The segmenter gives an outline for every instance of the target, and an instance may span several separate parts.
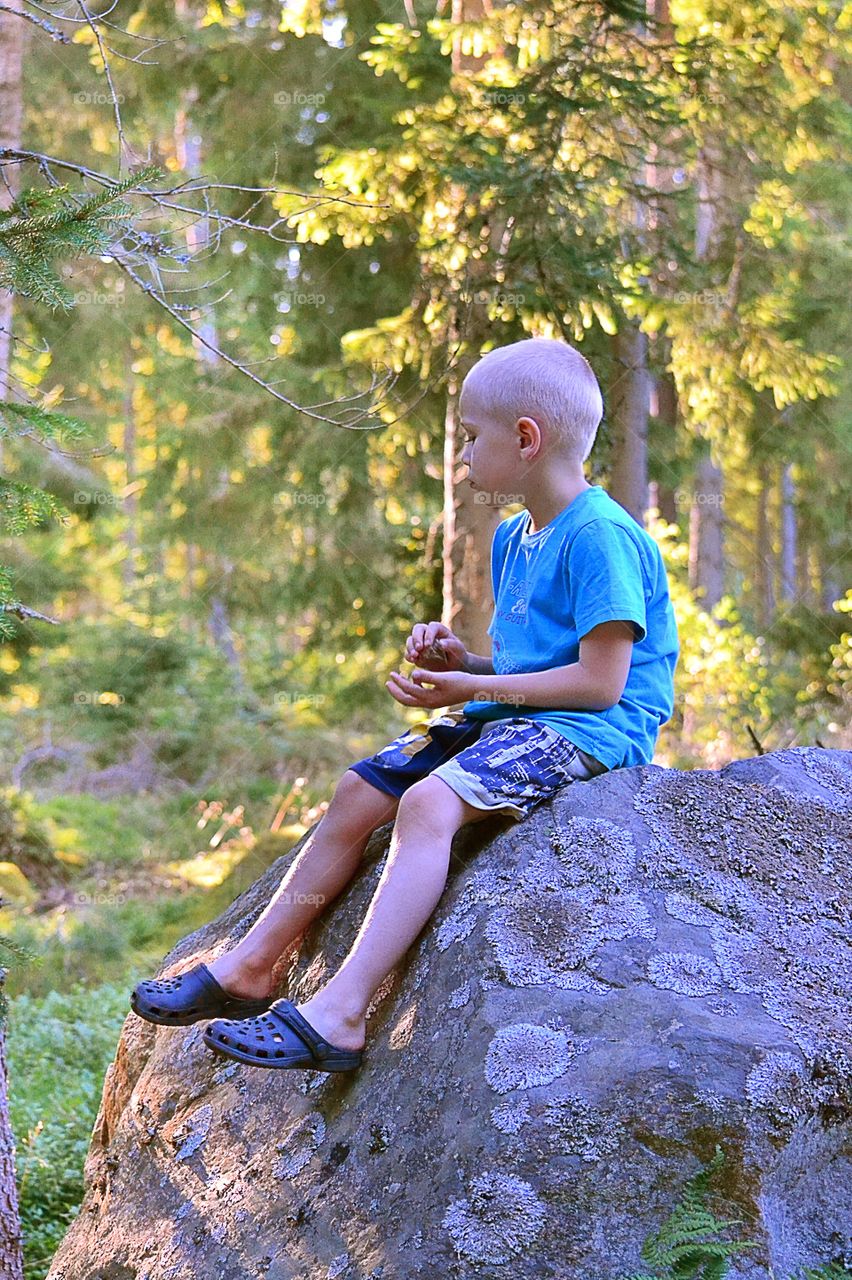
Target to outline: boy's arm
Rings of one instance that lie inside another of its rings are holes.
[[[494,674],[491,658],[470,653],[459,638],[442,623],[431,623],[427,625],[419,624],[412,633],[406,646],[406,659],[430,668],[432,663],[439,663],[448,670],[455,670],[470,674]],[[429,636],[436,637],[429,643]]]
[[[461,670],[473,675],[492,675],[495,673],[493,664],[491,658],[471,653],[472,652],[466,650],[465,657]]]
[[[619,702],[629,671],[634,640],[634,623],[610,619],[593,628],[580,640],[580,660],[576,663],[537,672],[511,675],[473,674],[464,670],[437,672],[416,668],[408,679],[393,671],[385,685],[394,698],[405,705],[435,708],[470,701],[502,701],[520,706],[528,705],[540,708],[564,710],[605,710]],[[478,655],[468,655],[484,662]]]
[[[634,631],[632,622],[614,620],[601,623],[580,639],[579,662],[539,672],[510,675],[483,675],[471,700],[503,701],[549,709],[576,710],[607,710],[619,701],[626,683],[631,661]]]

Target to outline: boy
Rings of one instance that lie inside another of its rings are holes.
[[[230,951],[177,977],[140,983],[132,997],[133,1010],[153,1022],[181,1025],[219,1014],[203,1034],[206,1045],[234,1059],[266,1067],[346,1071],[361,1065],[367,1007],[376,989],[413,943],[432,914],[446,883],[452,837],[461,826],[500,811],[521,819],[560,787],[608,770],[651,761],[659,728],[671,717],[678,639],[662,557],[651,536],[599,486],[587,483],[582,472],[604,410],[597,379],[583,356],[559,340],[529,339],[494,350],[474,365],[463,384],[459,411],[468,436],[462,454],[471,486],[489,502],[494,494],[518,494],[526,508],[498,526],[492,543],[493,657],[475,655],[442,623],[415,624],[407,641],[405,658],[417,664],[409,678],[393,670],[386,687],[402,705],[432,708],[466,705],[409,732],[345,772],[324,815],[258,921]],[[396,815],[389,855],[356,941],[336,974],[307,1002],[273,1001],[272,968],[282,952],[354,876],[372,831]]]

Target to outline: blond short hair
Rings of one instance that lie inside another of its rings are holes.
[[[560,445],[583,462],[591,451],[603,413],[603,399],[597,379],[588,361],[573,347],[559,339],[532,338],[497,348],[487,353],[472,367],[462,385],[461,398],[469,390],[488,416],[513,428],[520,417],[530,417],[553,433]]]

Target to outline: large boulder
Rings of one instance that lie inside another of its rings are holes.
[[[373,1001],[364,1066],[354,1074],[261,1070],[215,1056],[201,1043],[202,1026],[157,1029],[130,1014],[108,1075],[88,1161],[86,1202],[52,1264],[49,1280],[379,1280],[485,1277],[494,1280],[616,1280],[640,1269],[640,1245],[667,1216],[686,1182],[721,1146],[726,1154],[715,1202],[760,1247],[738,1255],[729,1276],[782,1280],[820,1262],[852,1262],[850,863],[849,826],[852,752],[796,748],[730,764],[719,771],[635,767],[567,787],[522,823],[493,818],[458,833],[447,887],[433,918]],[[353,940],[379,876],[390,828],[375,833],[354,883],[309,930],[289,959],[284,991],[304,1000],[336,969]],[[214,922],[185,940],[168,957],[163,972],[174,972],[218,953],[246,932],[282,878],[297,846]]]

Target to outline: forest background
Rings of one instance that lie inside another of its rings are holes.
[[[849,12],[835,3],[648,3],[368,3],[364,0],[63,4],[15,1],[0,8],[0,565],[1,930],[10,945],[8,1062],[27,1277],[41,1277],[80,1200],[82,1159],[129,990],[179,937],[220,910],[321,815],[340,772],[423,716],[395,704],[383,686],[413,623],[444,616],[474,652],[488,652],[488,549],[495,524],[519,506],[480,503],[461,481],[458,384],[480,352],[531,335],[567,338],[589,358],[605,391],[606,415],[586,469],[659,540],[682,637],[674,716],[661,733],[655,764],[692,770],[788,746],[850,747],[848,258]]]

